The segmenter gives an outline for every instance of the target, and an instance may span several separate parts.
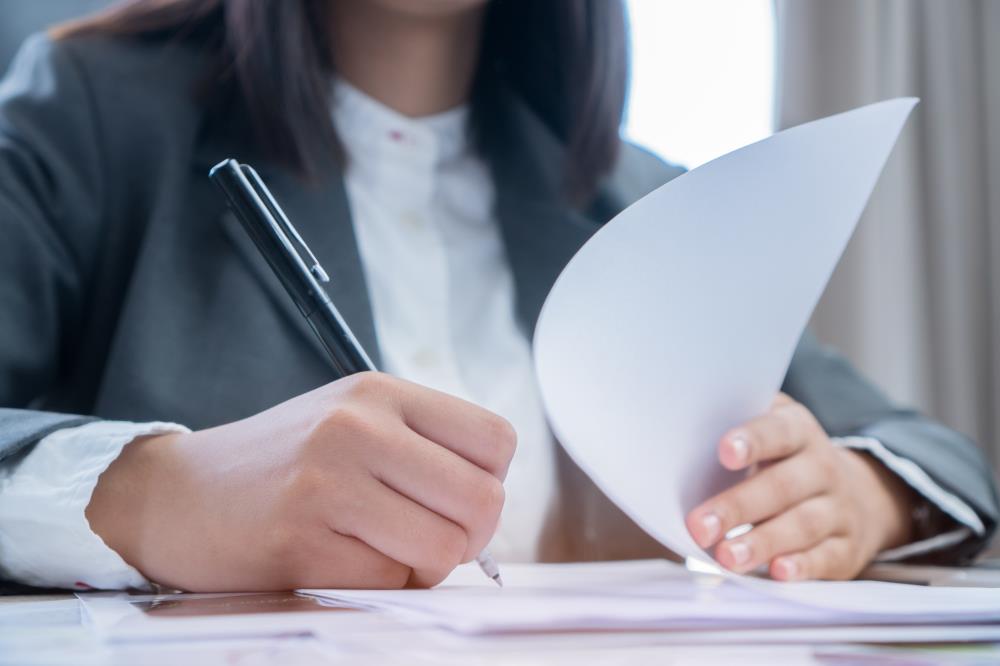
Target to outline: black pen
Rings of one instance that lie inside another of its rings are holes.
[[[283,285],[326,349],[338,373],[342,377],[360,372],[376,370],[374,365],[351,331],[321,284],[329,281],[329,277],[268,190],[254,169],[228,158],[211,169],[209,176],[224,193],[231,209]]]
[[[346,323],[321,284],[329,282],[329,277],[254,169],[233,159],[225,159],[210,170],[209,177],[223,192],[230,208],[240,222],[326,349],[340,377],[377,369]],[[502,586],[498,565],[485,549],[475,560],[486,575]]]

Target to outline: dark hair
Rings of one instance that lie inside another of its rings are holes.
[[[192,41],[208,53],[211,65],[201,96],[208,109],[218,112],[237,100],[246,110],[253,139],[268,157],[306,174],[314,173],[329,155],[342,155],[329,111],[329,77],[333,74],[332,51],[328,30],[330,0],[129,0],[91,17],[59,26],[52,31],[56,39],[87,34]],[[564,181],[568,197],[579,204],[592,195],[601,176],[611,168],[616,157],[627,82],[627,36],[622,0],[492,0],[487,9],[479,63],[471,101],[471,124],[479,147],[490,156],[488,136],[497,109],[490,92],[504,84],[520,97],[567,147]],[[282,107],[272,103],[276,99],[286,100]]]

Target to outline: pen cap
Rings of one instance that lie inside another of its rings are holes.
[[[230,208],[278,278],[325,348],[336,371],[343,376],[376,368],[319,282],[329,282],[328,277],[313,254],[255,171],[250,167],[228,158],[214,167],[208,175],[225,196]]]
[[[297,248],[285,232],[272,209],[276,204],[268,192],[257,189],[263,184],[253,183],[236,160],[227,159],[210,169],[209,177],[225,195],[229,207],[288,292],[304,316],[309,317],[316,309],[316,300],[330,300]],[[326,274],[320,269],[322,277],[326,278]]]

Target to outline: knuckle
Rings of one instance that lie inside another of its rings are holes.
[[[782,441],[788,443],[794,443],[797,436],[799,419],[799,413],[795,404],[784,407],[779,413],[779,416],[776,420],[779,435]]]
[[[805,568],[810,579],[835,580],[842,578],[840,571],[843,558],[840,540],[834,539],[825,542],[807,553]]]
[[[517,440],[517,434],[512,424],[506,419],[497,415],[493,415],[488,421],[488,429],[490,438],[505,464],[512,458],[516,448]]]
[[[795,402],[788,406],[792,418],[802,436],[806,437],[810,441],[812,441],[812,437],[819,433],[823,432],[822,428],[816,419],[811,410],[801,403]]]
[[[807,408],[801,403],[793,401],[789,401],[784,407],[783,410],[789,420],[797,422],[808,418],[812,415]]]
[[[305,501],[309,501],[316,497],[325,484],[325,475],[314,465],[301,465],[291,472],[289,482],[285,488],[286,497],[292,501],[293,505]]]
[[[488,480],[479,487],[479,495],[477,503],[478,513],[482,522],[494,522],[501,512],[505,501],[505,490],[503,484],[497,479],[491,476]]]
[[[341,405],[329,412],[324,418],[324,434],[333,434],[337,441],[343,441],[351,439],[365,439],[374,434],[375,427],[371,415],[356,407],[352,406]]]
[[[821,512],[809,505],[805,505],[796,513],[795,527],[798,531],[810,544],[815,543],[826,533],[824,528],[825,520]]]
[[[830,575],[828,563],[829,556],[828,549],[821,548],[817,548],[808,553],[808,557],[804,558],[805,562],[804,570],[809,579],[829,579]]]
[[[507,468],[515,452],[517,439],[516,431],[509,421],[495,414],[491,414],[485,419],[484,430],[490,472],[499,473]]]
[[[771,419],[766,416],[761,419],[752,421],[737,429],[734,434],[738,436],[742,436],[752,453],[760,453],[762,445],[766,443],[766,437],[763,427],[766,419]]]
[[[823,480],[829,481],[835,477],[839,469],[839,459],[833,447],[824,447],[816,458],[815,465],[816,472],[820,475]]]
[[[830,546],[827,550],[826,565],[826,577],[835,580],[846,580],[852,578],[861,568],[851,556],[846,540],[842,539],[838,539],[831,542]]]
[[[777,477],[769,485],[768,492],[770,493],[774,503],[780,507],[787,507],[793,503],[798,494],[795,480],[787,477]]]
[[[794,403],[795,401],[788,394],[783,392],[779,392],[775,398],[774,403],[775,406],[778,407]]]
[[[367,401],[384,397],[389,390],[390,380],[389,376],[382,373],[371,371],[366,371],[347,376],[338,381],[347,397],[361,401]]]
[[[711,510],[719,517],[722,527],[723,533],[744,522],[740,506],[740,502],[731,497],[722,497]]]
[[[446,569],[450,571],[462,561],[468,546],[468,537],[465,531],[455,525],[443,530],[437,538],[437,543],[434,552],[434,561],[428,564],[435,569]]]
[[[801,403],[795,402],[795,406],[800,414],[800,417],[809,428],[814,430],[823,431],[823,428],[812,411],[808,407]]]

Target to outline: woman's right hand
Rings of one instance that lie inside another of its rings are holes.
[[[150,437],[132,442],[101,476],[86,512],[94,532],[148,578],[166,586],[195,591],[283,590],[297,588],[398,588],[406,585],[431,586],[441,581],[457,564],[471,560],[485,547],[495,531],[504,499],[502,482],[515,448],[515,432],[505,419],[463,400],[373,371],[339,380],[246,419],[203,431]]]

